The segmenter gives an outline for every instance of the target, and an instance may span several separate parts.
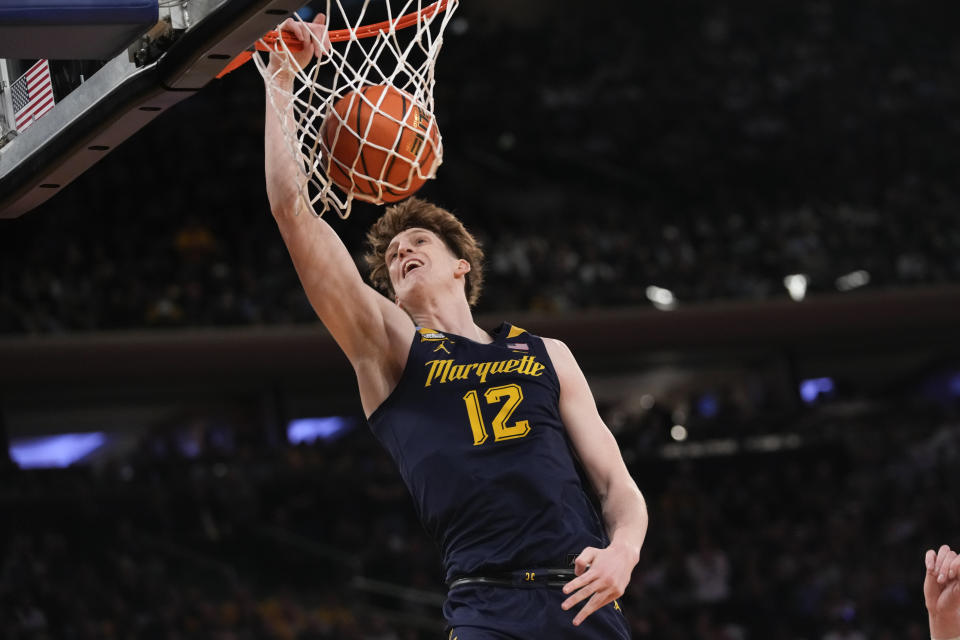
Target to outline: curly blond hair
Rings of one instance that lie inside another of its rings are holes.
[[[363,256],[370,270],[369,279],[374,286],[390,297],[395,296],[385,259],[385,252],[391,240],[404,230],[415,227],[427,229],[439,236],[457,258],[466,260],[472,268],[465,276],[465,291],[468,303],[474,306],[479,297],[483,281],[482,263],[484,255],[479,243],[453,214],[438,206],[418,198],[409,198],[399,203],[388,207],[385,212],[372,226],[367,234],[368,252]]]

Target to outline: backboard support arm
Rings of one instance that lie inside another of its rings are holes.
[[[42,204],[138,130],[175,104],[197,92],[218,74],[225,64],[299,7],[296,3],[286,0],[201,0],[190,9],[190,27],[179,36],[158,60],[141,67],[132,62],[129,50],[119,54],[32,126],[0,149],[0,218],[18,217]]]

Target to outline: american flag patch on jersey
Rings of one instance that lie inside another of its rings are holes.
[[[515,350],[522,350],[526,351],[529,350],[529,345],[526,343],[506,343],[507,348]]]

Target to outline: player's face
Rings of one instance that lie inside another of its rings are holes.
[[[385,259],[394,291],[399,298],[403,299],[405,293],[416,287],[425,284],[437,285],[443,282],[452,280],[460,262],[453,254],[440,237],[431,231],[416,226],[405,230],[393,238],[389,244],[385,253]]]

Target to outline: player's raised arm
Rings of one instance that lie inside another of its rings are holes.
[[[292,89],[294,84],[295,72],[291,67],[291,63],[301,69],[307,66],[315,56],[323,56],[330,47],[324,14],[318,14],[312,23],[305,23],[289,18],[278,27],[278,31],[292,33],[302,44],[302,48],[289,54],[292,60],[286,60],[288,54],[281,50],[271,54],[265,81],[265,88],[267,92],[265,126],[265,169],[267,193],[273,213],[278,220],[299,213],[298,208],[307,206],[298,201],[298,192],[303,181],[302,174],[293,156],[286,147],[283,129],[290,131],[296,130],[296,123],[294,118]],[[271,101],[276,105],[277,109],[272,108]],[[280,112],[284,120],[281,126]]]
[[[305,291],[315,311],[349,359],[357,372],[364,407],[368,414],[387,396],[401,374],[413,332],[413,324],[407,315],[364,282],[350,254],[331,226],[316,216],[299,195],[302,174],[284,139],[283,128],[294,130],[292,96],[294,73],[285,66],[285,54],[273,53],[267,69],[274,81],[266,83],[267,99],[265,122],[265,172],[267,192],[271,209]],[[292,32],[304,45],[301,51],[290,54],[301,69],[316,55],[323,55],[328,43],[323,15],[309,24],[288,19],[279,29]],[[279,109],[272,108],[271,98]]]

